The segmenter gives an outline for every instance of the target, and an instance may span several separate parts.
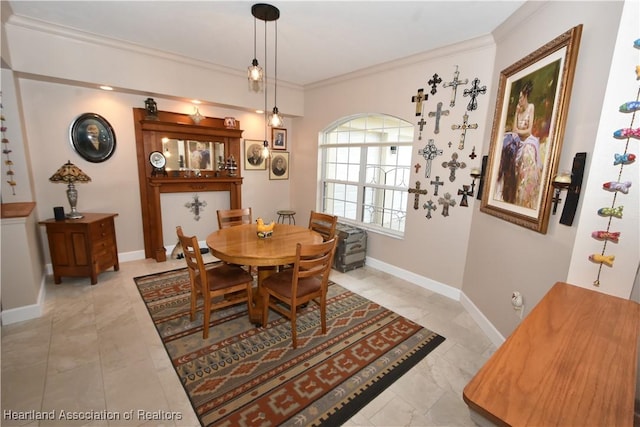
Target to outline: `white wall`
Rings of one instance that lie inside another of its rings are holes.
[[[529,2],[501,27],[495,33],[497,48],[494,81],[498,80],[499,72],[576,25],[584,24],[566,124],[565,135],[558,170],[570,170],[575,152],[587,152],[587,171],[593,159],[593,150],[606,87],[616,34],[623,2]],[[520,320],[510,303],[511,292],[518,289],[524,297],[526,314],[536,304],[555,282],[566,280],[577,230],[577,223],[586,214],[581,211],[587,193],[583,188],[574,226],[559,225],[559,214],[550,217],[548,232],[543,235],[481,213],[474,215],[470,238],[463,290],[465,294],[504,336],[508,336]],[[490,131],[486,127],[485,139],[490,139]],[[496,93],[492,91],[491,102],[495,103]]]
[[[473,197],[468,197],[469,207],[460,206],[461,197],[456,194],[463,184],[470,185],[472,180],[469,174],[472,167],[480,166],[484,129],[487,125],[487,116],[491,108],[488,95],[493,89],[491,83],[494,46],[492,37],[484,37],[382,66],[366,72],[356,73],[308,88],[305,92],[305,118],[297,120],[300,140],[295,153],[295,179],[292,183],[293,199],[301,211],[316,209],[316,195],[320,193],[316,180],[318,135],[338,118],[365,112],[385,113],[415,123],[420,120],[415,115],[416,106],[411,100],[419,88],[424,88],[430,97],[424,105],[425,127],[420,141],[416,130],[412,165],[418,163],[423,165],[417,173],[411,168],[411,188],[419,181],[428,194],[419,198],[419,210],[413,210],[413,194],[409,198],[405,235],[402,239],[370,232],[367,256],[452,287],[461,288],[472,216],[478,201]],[[436,72],[445,83],[453,80],[455,65],[459,65],[460,79],[480,78],[480,86],[487,85],[487,94],[478,96],[478,110],[468,112],[466,108],[470,98],[463,96],[463,87],[458,87],[455,107],[450,107],[451,89],[439,86],[435,95],[430,94],[429,81]],[[422,205],[431,199],[437,204],[437,199],[449,192],[458,204],[449,210],[449,217],[443,217],[441,205],[428,220]],[[425,178],[426,160],[417,152],[427,144],[429,139],[434,139],[434,144],[444,152],[432,161],[431,178]],[[479,123],[478,130],[467,130],[465,150],[457,149],[461,131],[451,129],[452,124],[461,124],[465,112],[469,113],[468,123]],[[441,165],[450,160],[453,153],[458,153],[460,161],[467,163],[467,168],[457,170],[455,181],[449,182],[449,170]],[[427,116],[428,112],[435,111],[438,101],[443,103],[443,109],[450,110],[449,115],[441,117],[439,134],[434,133],[435,119]],[[434,188],[430,183],[437,175],[445,184],[438,189],[438,196],[434,196]],[[474,145],[477,156],[474,160],[469,157]]]

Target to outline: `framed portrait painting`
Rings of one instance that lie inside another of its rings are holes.
[[[287,130],[283,128],[272,128],[272,150],[280,150],[287,151]]]
[[[504,70],[500,74],[496,106],[480,211],[546,235],[549,218],[553,189],[551,183],[559,161],[582,28],[579,24]]]
[[[98,163],[106,160],[112,156],[115,151],[116,143],[116,138],[114,130],[105,118],[95,113],[84,113],[77,117],[72,123],[70,127],[70,142],[73,148],[81,157],[90,162]]]
[[[264,155],[264,142],[257,140],[249,140],[245,139],[244,142],[244,160],[245,158],[244,167],[245,170],[266,170],[267,164],[267,160]]]
[[[289,178],[289,152],[274,152],[271,156],[269,175],[269,178],[273,180],[285,180]]]

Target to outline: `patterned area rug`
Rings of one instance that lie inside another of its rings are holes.
[[[185,268],[134,279],[176,371],[203,426],[273,426],[282,425],[309,426],[342,424],[444,341],[443,337],[334,283],[330,285],[327,313],[327,335],[321,333],[319,312],[316,303],[309,304],[298,317],[298,349],[292,349],[289,321],[272,312],[267,326],[257,328],[249,321],[245,305],[213,312],[209,338],[202,340],[202,313],[200,309],[194,322],[189,321],[189,279]]]

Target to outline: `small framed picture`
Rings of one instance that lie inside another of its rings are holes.
[[[266,170],[267,162],[263,152],[264,150],[264,142],[257,140],[249,140],[245,139],[244,142],[244,160],[245,158],[244,167],[245,170]]]
[[[84,113],[77,117],[72,123],[70,127],[70,142],[73,148],[81,157],[90,162],[98,163],[106,160],[112,156],[115,150],[116,142],[116,137],[113,129],[107,120],[98,114],[92,113]]]
[[[287,130],[284,128],[272,128],[272,150],[280,150],[287,151]]]
[[[285,180],[289,178],[289,152],[279,152],[277,153],[273,152],[271,158],[269,176],[270,180]]]

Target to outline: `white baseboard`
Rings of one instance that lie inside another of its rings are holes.
[[[460,302],[465,309],[471,316],[493,344],[498,347],[506,340],[495,327],[461,290],[425,277],[384,262],[370,257],[366,257],[366,265],[387,273],[454,300]]]
[[[0,324],[7,325],[19,322],[36,318],[42,316],[44,310],[43,306],[46,294],[45,282],[45,278],[43,275],[40,285],[39,295],[35,304],[28,305],[11,309],[3,310],[0,314]]]

